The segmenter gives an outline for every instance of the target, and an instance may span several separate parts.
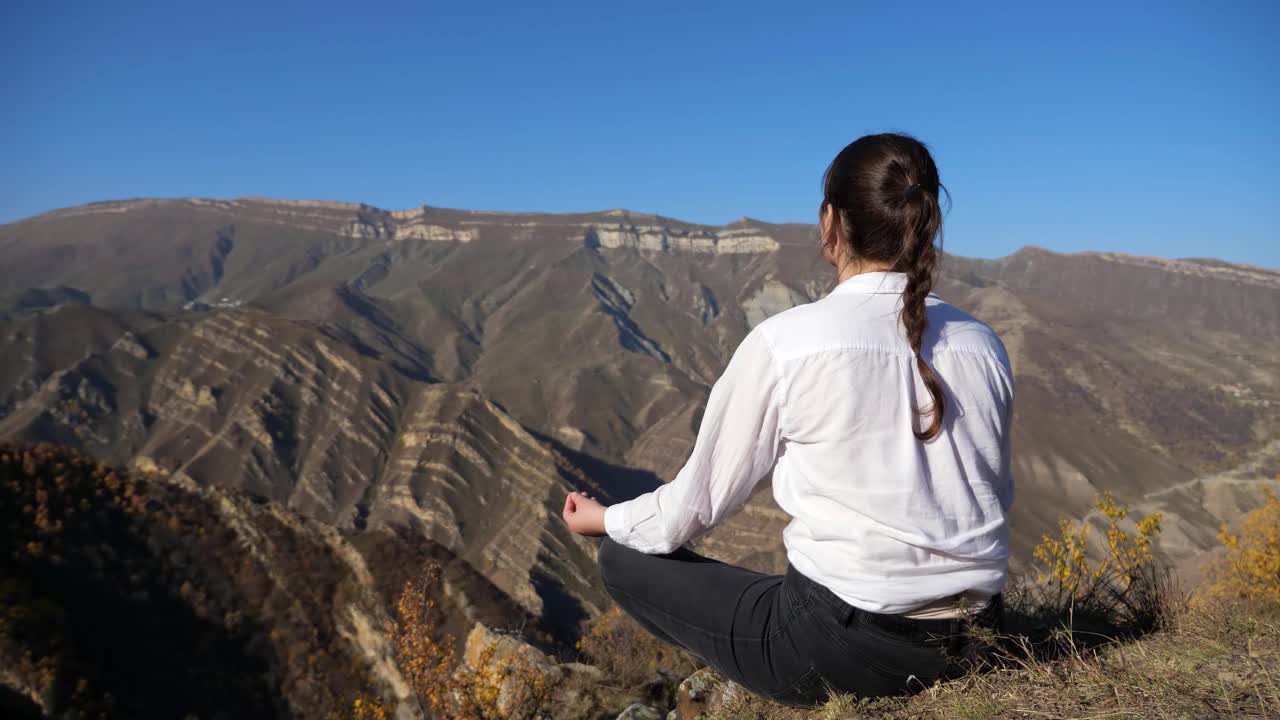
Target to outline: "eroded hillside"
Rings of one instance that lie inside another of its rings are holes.
[[[460,553],[535,615],[552,604],[570,618],[593,612],[601,597],[591,584],[588,553],[555,523],[557,496],[569,487],[592,486],[607,496],[623,497],[674,475],[689,450],[708,389],[747,330],[767,316],[822,296],[830,282],[808,226],[741,221],[718,228],[625,211],[563,215],[474,212],[424,207],[402,212],[341,203],[193,199],[107,202],[52,213],[0,228],[6,271],[0,279],[4,438],[65,441],[123,463],[171,471],[200,485],[234,485],[343,528],[398,527],[439,542]],[[1167,513],[1164,551],[1177,562],[1211,547],[1216,527],[1253,506],[1255,485],[1280,471],[1280,273],[1210,261],[1149,259],[1109,254],[1060,255],[1031,247],[999,261],[946,257],[939,295],[993,325],[1011,351],[1017,382],[1015,552],[1020,559],[1062,513],[1084,515],[1096,490],[1109,490],[1134,507]],[[704,540],[706,548],[729,559],[776,566],[781,516],[765,487],[742,514]]]
[[[445,548],[407,533],[384,530],[351,534],[239,491],[196,487],[180,480],[129,472],[52,445],[20,447],[0,444],[0,647],[1,685],[18,697],[0,697],[7,713],[35,706],[47,717],[226,717],[323,717],[348,706],[351,697],[372,689],[384,697],[407,700],[408,692],[382,630],[392,616],[399,586],[428,560],[445,565],[446,593],[439,599],[451,620],[445,631],[457,632],[480,620],[501,627],[524,623],[536,638],[539,624]]]

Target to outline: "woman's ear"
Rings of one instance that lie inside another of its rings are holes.
[[[819,232],[820,245],[824,258],[833,265],[838,262],[841,232],[840,220],[832,205],[826,203],[822,209],[820,217]]]

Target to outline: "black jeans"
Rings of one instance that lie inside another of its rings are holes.
[[[864,611],[848,605],[825,587],[789,567],[784,576],[762,574],[706,558],[683,548],[667,555],[646,555],[605,538],[599,550],[599,566],[605,586],[618,605],[658,638],[689,651],[729,679],[758,694],[784,704],[809,707],[825,700],[831,691],[870,697],[900,694],[924,688],[938,679],[961,674],[966,667],[963,658],[975,656],[966,620],[916,620]],[[1000,596],[975,622],[999,627]]]

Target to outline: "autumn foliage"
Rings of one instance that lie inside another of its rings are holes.
[[[1024,608],[1031,607],[1039,615],[1064,617],[1069,626],[1078,618],[1104,623],[1114,628],[1139,633],[1153,629],[1165,617],[1170,591],[1167,573],[1158,564],[1153,554],[1153,545],[1161,530],[1161,516],[1158,512],[1137,519],[1126,506],[1117,503],[1111,493],[1103,493],[1096,497],[1093,507],[1104,523],[1099,539],[1103,544],[1092,553],[1090,543],[1096,532],[1088,523],[1060,518],[1058,535],[1045,534],[1032,553],[1037,565],[1033,584],[1022,587]]]
[[[1280,603],[1280,498],[1271,488],[1264,488],[1264,505],[1245,516],[1240,534],[1232,534],[1225,525],[1220,529],[1219,537],[1226,549],[1226,557],[1215,569],[1210,584],[1211,591],[1219,596],[1265,603]]]
[[[441,633],[444,617],[436,599],[440,585],[441,569],[437,563],[430,563],[420,579],[406,582],[397,600],[396,619],[385,634],[393,647],[396,665],[409,687],[413,702],[439,720],[517,720],[537,718],[547,701],[548,683],[542,669],[517,656],[499,656],[496,644],[488,644],[468,663],[459,660],[453,640]],[[358,720],[385,720],[393,715],[391,707],[383,701],[366,697],[353,701],[352,714]]]

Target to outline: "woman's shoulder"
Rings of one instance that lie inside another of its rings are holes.
[[[802,346],[810,344],[824,335],[830,330],[830,320],[822,311],[822,301],[818,300],[793,306],[767,317],[752,328],[749,334],[763,337],[774,350],[793,351]]]
[[[777,357],[784,360],[832,349],[863,348],[880,352],[912,354],[901,327],[899,298],[894,295],[875,295],[870,296],[826,298],[792,307],[769,317],[754,326],[750,334],[761,337]],[[995,330],[979,319],[935,296],[930,296],[927,305],[928,321],[924,342],[928,353],[949,350],[985,354],[1008,369],[1010,364],[1006,348]]]
[[[779,358],[785,360],[794,359],[816,353],[854,348],[897,354],[910,354],[910,348],[902,335],[893,302],[897,296],[883,295],[828,296],[795,306],[771,316],[754,327],[752,333],[764,336]]]
[[[932,340],[935,351],[946,350],[991,354],[1007,367],[1009,363],[1008,353],[998,333],[983,321],[941,299],[934,298],[927,304],[928,322],[928,329],[926,341]]]

